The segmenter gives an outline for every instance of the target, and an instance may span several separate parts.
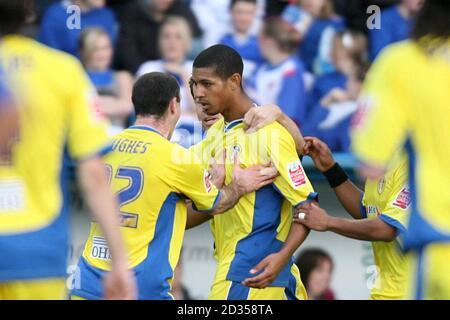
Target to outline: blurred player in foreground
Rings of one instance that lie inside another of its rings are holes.
[[[0,32],[3,36],[0,60],[8,78],[14,85],[14,98],[19,106],[21,125],[20,139],[14,142],[11,163],[0,168],[0,299],[61,299],[65,297],[65,283],[69,242],[68,231],[68,213],[65,164],[63,160],[66,152],[77,161],[81,186],[94,217],[103,228],[113,256],[112,269],[105,280],[105,297],[115,299],[132,299],[136,296],[134,278],[127,268],[128,261],[118,226],[118,212],[115,200],[108,186],[103,164],[100,157],[101,152],[109,143],[104,124],[94,110],[93,89],[86,77],[79,62],[69,55],[59,52],[19,35],[19,31],[25,22],[30,1],[20,1],[0,0]],[[71,81],[61,81],[62,77]]]
[[[187,212],[198,211],[198,215],[218,214],[225,212],[235,205],[241,196],[273,182],[274,178],[261,174],[259,166],[243,170],[235,163],[233,179],[225,186],[220,175],[215,175],[220,181],[211,178],[203,163],[194,157],[193,153],[176,144],[169,142],[181,114],[180,103],[180,89],[174,76],[163,73],[155,72],[141,76],[134,86],[132,98],[137,118],[135,125],[125,130],[114,138],[113,151],[107,158],[107,169],[113,190],[117,192],[121,206],[121,223],[131,261],[131,267],[136,275],[139,289],[139,299],[174,299],[170,293],[174,270],[179,258],[185,229],[191,225]],[[79,263],[81,278],[80,288],[75,288],[72,292],[72,298],[98,299],[102,297],[100,282],[104,273],[109,267],[110,254],[104,238],[96,223],[92,223],[90,235]],[[186,209],[186,198],[192,200],[192,208]]]
[[[306,293],[300,279],[298,269],[293,263],[292,254],[304,240],[309,232],[304,226],[295,224],[291,233],[291,207],[306,201],[311,201],[317,198],[298,158],[294,140],[287,130],[278,123],[274,123],[250,134],[245,133],[244,116],[255,106],[242,89],[242,78],[243,64],[242,59],[236,51],[224,45],[216,45],[201,52],[195,59],[191,84],[197,103],[201,105],[208,117],[221,113],[223,118],[217,121],[208,131],[202,143],[203,158],[215,157],[221,153],[224,147],[226,151],[226,182],[230,182],[236,168],[232,163],[238,158],[245,168],[257,163],[273,163],[280,175],[273,183],[255,192],[248,193],[231,209],[223,215],[214,216],[212,227],[218,264],[215,278],[209,298],[216,299],[306,299]],[[261,278],[252,279],[255,275]]]
[[[403,241],[404,248],[410,251],[411,264],[410,269],[410,298],[419,299],[450,299],[450,189],[448,185],[450,178],[450,128],[449,124],[450,84],[450,6],[447,0],[428,0],[418,16],[413,30],[412,39],[386,48],[375,62],[368,75],[362,99],[362,107],[354,134],[353,151],[363,164],[362,171],[364,175],[373,178],[383,175],[397,149],[404,145],[409,154],[409,181],[412,199],[411,214]]]
[[[10,161],[12,144],[13,140],[18,136],[20,124],[19,117],[19,112],[13,100],[12,94],[8,84],[7,80],[0,65],[0,165],[5,164]]]
[[[406,231],[405,227],[410,203],[410,191],[407,185],[407,159],[399,155],[393,166],[383,177],[373,180],[367,180],[363,192],[349,180],[345,172],[334,159],[328,146],[317,138],[306,137],[305,154],[312,158],[318,170],[324,174],[346,211],[356,220],[330,217],[325,210],[313,204],[298,207],[295,212],[295,221],[317,231],[331,231],[350,238],[372,242],[373,252],[377,270],[377,279],[371,291],[371,299],[404,299],[406,287],[407,259],[399,250],[400,246],[397,235]]]

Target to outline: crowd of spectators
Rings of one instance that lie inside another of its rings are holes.
[[[181,86],[182,117],[180,123],[183,134],[174,136],[186,146],[199,140],[195,114],[195,105],[189,91],[188,83],[192,66],[192,59],[204,48],[217,43],[227,44],[237,50],[244,59],[244,86],[250,97],[258,104],[276,103],[295,121],[305,135],[314,135],[325,141],[334,152],[347,152],[349,145],[348,130],[352,114],[356,108],[356,101],[367,69],[383,48],[388,45],[408,38],[415,15],[425,0],[284,0],[110,0],[36,0],[36,27],[27,31],[46,45],[73,55],[80,59],[99,94],[99,106],[112,122],[112,134],[129,125],[133,118],[130,95],[134,79],[147,72],[162,71],[174,75]],[[373,4],[382,9],[379,15],[379,29],[368,28],[367,21],[377,11],[367,10]]]

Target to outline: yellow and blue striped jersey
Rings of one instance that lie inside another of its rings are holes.
[[[396,160],[394,166],[388,171],[384,177],[376,180],[367,180],[365,186],[365,190],[362,202],[364,209],[362,212],[364,217],[370,219],[374,219],[378,218],[393,227],[397,229],[398,234],[405,232],[411,198],[407,175],[408,171],[408,165],[406,157]],[[391,242],[373,241],[372,243],[374,258],[377,267],[378,279],[371,291],[371,299],[404,299],[406,290],[407,260],[400,249],[399,238]]]
[[[114,137],[112,151],[105,159],[107,172],[110,178],[112,189],[116,193],[120,203],[122,233],[124,237],[130,260],[130,268],[134,269],[137,279],[140,299],[171,299],[169,293],[175,267],[179,259],[187,218],[186,198],[191,199],[195,208],[201,211],[212,210],[220,197],[220,191],[210,182],[208,172],[203,164],[195,159],[190,151],[169,141],[154,129],[147,126],[132,126]],[[108,247],[98,224],[93,222],[80,263],[81,287],[73,290],[71,294],[89,299],[98,299],[102,297],[101,273],[110,268],[110,256]]]
[[[2,41],[1,58],[2,67],[8,78],[13,99],[20,106],[21,126],[20,135],[14,145],[11,163],[0,165],[0,256],[0,281],[48,277],[65,276],[68,250],[67,191],[65,187],[66,172],[65,161],[71,157],[75,160],[82,160],[95,155],[110,143],[106,133],[106,124],[95,110],[94,100],[95,92],[92,85],[85,75],[81,65],[76,59],[64,53],[51,49],[32,40],[21,36],[5,36]]]
[[[252,134],[244,133],[244,125],[242,120],[236,120],[227,124],[221,119],[209,129],[204,140],[201,145],[194,148],[204,154],[203,158],[216,157],[225,149],[227,158],[226,165],[226,184],[231,183],[234,157],[238,157],[242,167],[271,162],[275,165],[281,175],[272,184],[257,191],[244,195],[235,206],[221,215],[214,216],[211,227],[215,243],[215,256],[218,261],[218,266],[215,277],[215,283],[225,280],[241,283],[244,279],[253,276],[248,272],[268,255],[279,251],[287,237],[291,226],[292,218],[292,207],[318,197],[303,169],[297,154],[294,142],[290,134],[279,123],[274,123]],[[291,262],[281,272],[271,286],[288,287],[289,283],[294,283],[295,293],[295,281],[292,282]]]
[[[362,98],[362,121],[356,124],[353,135],[353,150],[362,161],[372,166],[385,167],[397,149],[405,145],[409,155],[409,181],[412,200],[411,213],[404,240],[405,249],[413,248],[417,249],[433,242],[450,241],[450,190],[447,185],[450,180],[450,126],[448,125],[450,100],[450,76],[449,41],[431,51],[427,51],[426,47],[435,46],[432,40],[423,40],[423,43],[407,41],[388,47],[374,64],[367,77]]]

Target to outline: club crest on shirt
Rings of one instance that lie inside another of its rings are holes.
[[[212,187],[211,177],[209,172],[206,170],[204,170],[204,175],[203,180],[206,192],[209,193],[211,191]]]
[[[400,192],[397,197],[393,203],[393,206],[403,209],[407,209],[411,202],[411,193],[409,189],[410,188],[404,187]]]
[[[300,161],[298,160],[288,165],[288,173],[291,181],[296,188],[306,183],[306,178],[301,165]]]

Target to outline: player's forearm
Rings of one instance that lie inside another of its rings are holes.
[[[296,223],[292,223],[290,231],[286,240],[280,252],[280,253],[284,255],[286,259],[286,262],[293,256],[296,250],[297,250],[307,237],[310,231],[311,230],[303,225]]]
[[[84,197],[89,207],[94,220],[98,223],[101,228],[106,239],[113,258],[112,265],[127,265],[127,256],[125,248],[119,228],[118,207],[115,199],[109,187],[103,164],[99,159],[91,159],[82,162],[79,167],[80,183],[83,191]]]
[[[363,218],[360,211],[361,205],[361,200],[364,193],[357,187],[348,179],[348,180],[343,183],[337,187],[333,189],[338,199],[345,209],[353,218],[357,219],[361,219]]]
[[[327,231],[331,231],[338,234],[354,239],[366,241],[384,241],[389,242],[394,240],[396,235],[396,230],[378,219],[372,219],[352,220],[333,217],[329,217],[327,225]]]
[[[189,229],[193,228],[202,224],[208,221],[212,218],[212,215],[207,213],[201,213],[196,211],[192,208],[192,204],[190,202],[187,207],[187,213],[186,230]]]
[[[220,198],[218,203],[215,208],[215,209],[209,213],[213,215],[222,213],[233,207],[239,200],[240,198],[244,193],[244,191],[240,189],[236,183],[231,183],[223,188],[220,192],[221,192],[221,198]]]
[[[277,120],[291,135],[293,138],[296,146],[296,150],[298,155],[303,155],[303,153],[305,142],[303,137],[299,129],[293,120],[285,114],[281,113]]]

